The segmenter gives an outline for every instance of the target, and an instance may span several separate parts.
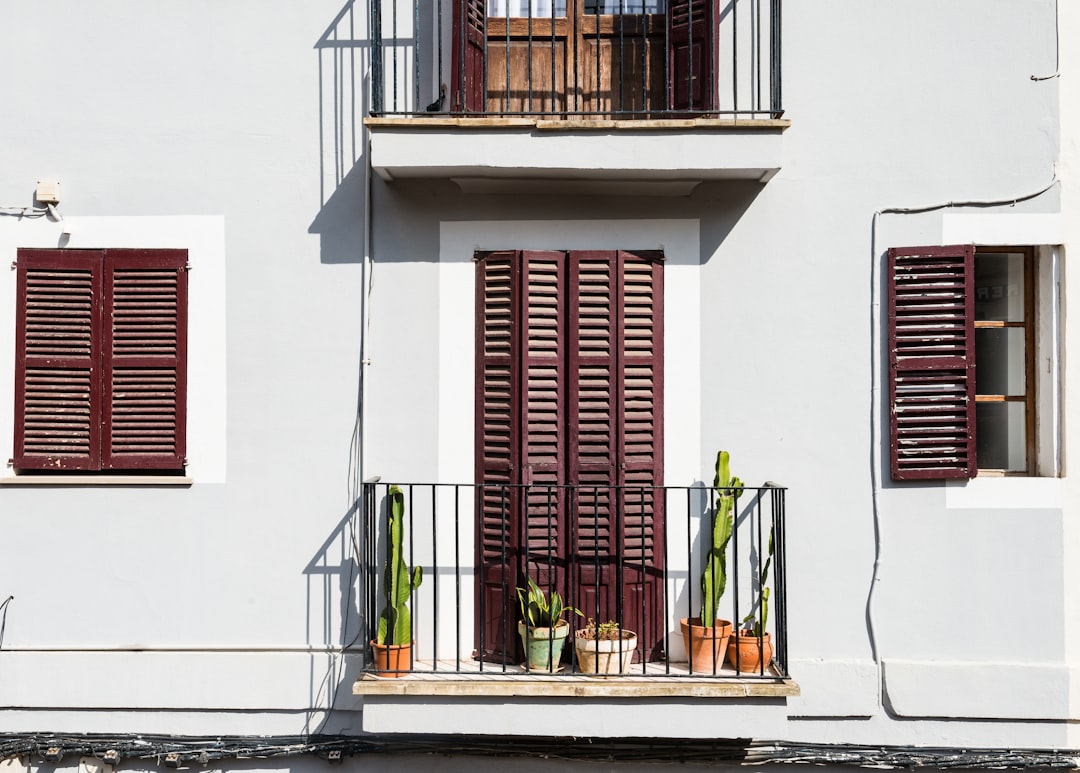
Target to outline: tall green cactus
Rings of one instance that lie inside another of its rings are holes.
[[[403,536],[404,494],[398,486],[391,486],[388,493],[389,509],[386,563],[384,569],[384,593],[386,602],[379,619],[376,642],[381,645],[401,645],[410,644],[412,640],[411,616],[407,605],[411,592],[422,583],[422,569],[415,566],[411,578],[403,553]]]
[[[713,524],[711,545],[705,560],[705,568],[701,579],[702,595],[701,625],[711,626],[717,618],[719,603],[726,589],[727,576],[726,567],[727,560],[726,551],[733,532],[735,504],[743,489],[742,481],[730,473],[730,454],[726,451],[720,451],[717,456],[714,486],[717,495],[715,516]]]

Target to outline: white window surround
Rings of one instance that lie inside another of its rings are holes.
[[[700,417],[700,253],[699,220],[494,221],[441,222],[439,256],[439,360],[438,481],[452,483],[474,479],[475,300],[475,265],[472,258],[476,250],[515,249],[660,249],[664,251],[664,348],[665,387],[664,480],[669,485],[689,485],[699,477]]]
[[[225,232],[223,216],[116,216],[112,217],[65,217],[64,222],[71,232],[71,238],[60,244],[60,227],[45,218],[32,220],[0,218],[0,254],[14,259],[19,247],[44,248],[186,248],[192,269],[189,276],[187,453],[189,461],[184,476],[153,476],[141,477],[100,475],[84,476],[62,481],[67,485],[185,485],[226,482]],[[16,271],[0,271],[0,376],[0,443],[0,458],[4,463],[13,456],[13,379],[16,284]],[[0,483],[31,483],[31,476],[14,476],[10,468],[0,471]],[[48,476],[33,476],[32,482],[47,486],[57,485],[60,479]]]
[[[977,246],[1036,246],[1036,371],[1037,437],[1036,462],[1038,477],[977,478],[970,481],[947,482],[946,503],[948,508],[999,508],[1054,509],[1063,506],[1059,475],[1063,474],[1062,449],[1061,291],[1060,287],[1062,226],[1059,214],[973,214],[945,213],[942,217],[942,244],[973,244]]]

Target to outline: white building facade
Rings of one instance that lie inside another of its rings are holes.
[[[1078,11],[1054,0],[883,3],[777,0],[514,3],[468,0],[338,2],[8,5],[0,41],[9,76],[0,86],[0,253],[12,265],[0,284],[0,505],[6,527],[0,603],[0,736],[8,767],[314,769],[342,754],[345,764],[495,766],[488,752],[522,755],[521,765],[585,767],[590,744],[627,769],[639,759],[856,763],[1072,764],[1080,699],[1071,682],[1080,656],[1078,489],[1073,472],[1079,323],[1069,312],[1069,253],[1080,237],[1078,55],[1058,43],[1080,28]],[[617,618],[640,633],[633,664],[618,676],[586,676],[569,650],[555,675],[520,669],[517,588],[530,577],[597,619]],[[719,449],[741,480],[719,617],[764,624],[776,650],[771,665],[688,665],[679,619],[699,615],[710,536],[728,491],[712,486]],[[403,488],[406,562],[424,574],[409,600],[415,648],[400,679],[372,675],[392,484]],[[555,738],[568,760],[539,760]],[[767,559],[768,619],[758,592]]]

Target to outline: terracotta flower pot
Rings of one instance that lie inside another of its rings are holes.
[[[526,653],[526,670],[554,673],[559,669],[563,649],[570,630],[569,624],[565,622],[554,628],[528,628],[523,621],[518,623],[518,631]]]
[[[372,639],[371,644],[374,655],[374,666],[376,675],[386,677],[393,677],[398,678],[406,676],[411,669],[411,656],[413,643],[402,645],[381,645]]]
[[[730,666],[740,672],[761,673],[763,660],[765,670],[769,668],[773,655],[773,650],[769,633],[765,633],[761,639],[747,631],[740,631],[730,639],[727,648],[727,659]]]
[[[683,618],[681,622],[682,632],[691,672],[711,675],[721,670],[732,629],[732,622],[718,619],[713,627],[701,626],[699,618]]]
[[[617,674],[627,672],[630,668],[637,645],[637,635],[630,631],[623,631],[628,637],[620,639],[600,639],[586,638],[579,630],[575,636],[575,647],[579,672],[590,674]]]

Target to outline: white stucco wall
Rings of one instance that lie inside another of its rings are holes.
[[[139,4],[109,0],[93,4],[9,5],[0,28],[0,60],[14,76],[0,80],[0,207],[27,207],[36,179],[59,179],[73,246],[176,246],[192,251],[190,488],[1,487],[0,599],[9,596],[0,649],[0,716],[7,731],[229,733],[359,732],[361,700],[348,694],[360,661],[340,648],[362,641],[355,594],[354,507],[362,476],[415,480],[471,480],[472,251],[483,247],[662,247],[667,255],[666,480],[673,484],[709,481],[716,449],[730,449],[735,471],[751,485],[771,479],[788,487],[788,610],[792,673],[802,688],[781,724],[738,725],[747,732],[775,726],[791,740],[1031,747],[1074,745],[1080,701],[1072,671],[1078,661],[1076,487],[1070,461],[1075,438],[1078,322],[1063,294],[1060,443],[1063,478],[894,486],[883,462],[881,255],[888,246],[1006,239],[1057,247],[1065,283],[1076,234],[1076,98],[1066,96],[1076,54],[1063,47],[1061,79],[1031,80],[1054,71],[1053,0],[968,0],[888,4],[833,0],[784,6],[784,163],[770,182],[711,181],[684,197],[466,194],[446,180],[376,181],[369,203],[365,178],[366,8],[343,2]],[[56,246],[56,224],[0,216],[0,257],[10,263],[18,246]],[[13,341],[0,335],[0,452],[10,457]],[[0,330],[12,330],[14,271],[0,276]],[[880,210],[974,201],[1006,203],[875,217]],[[1075,8],[1062,3],[1062,40],[1079,28]],[[1052,181],[1056,169],[1062,185],[1017,204]]]

